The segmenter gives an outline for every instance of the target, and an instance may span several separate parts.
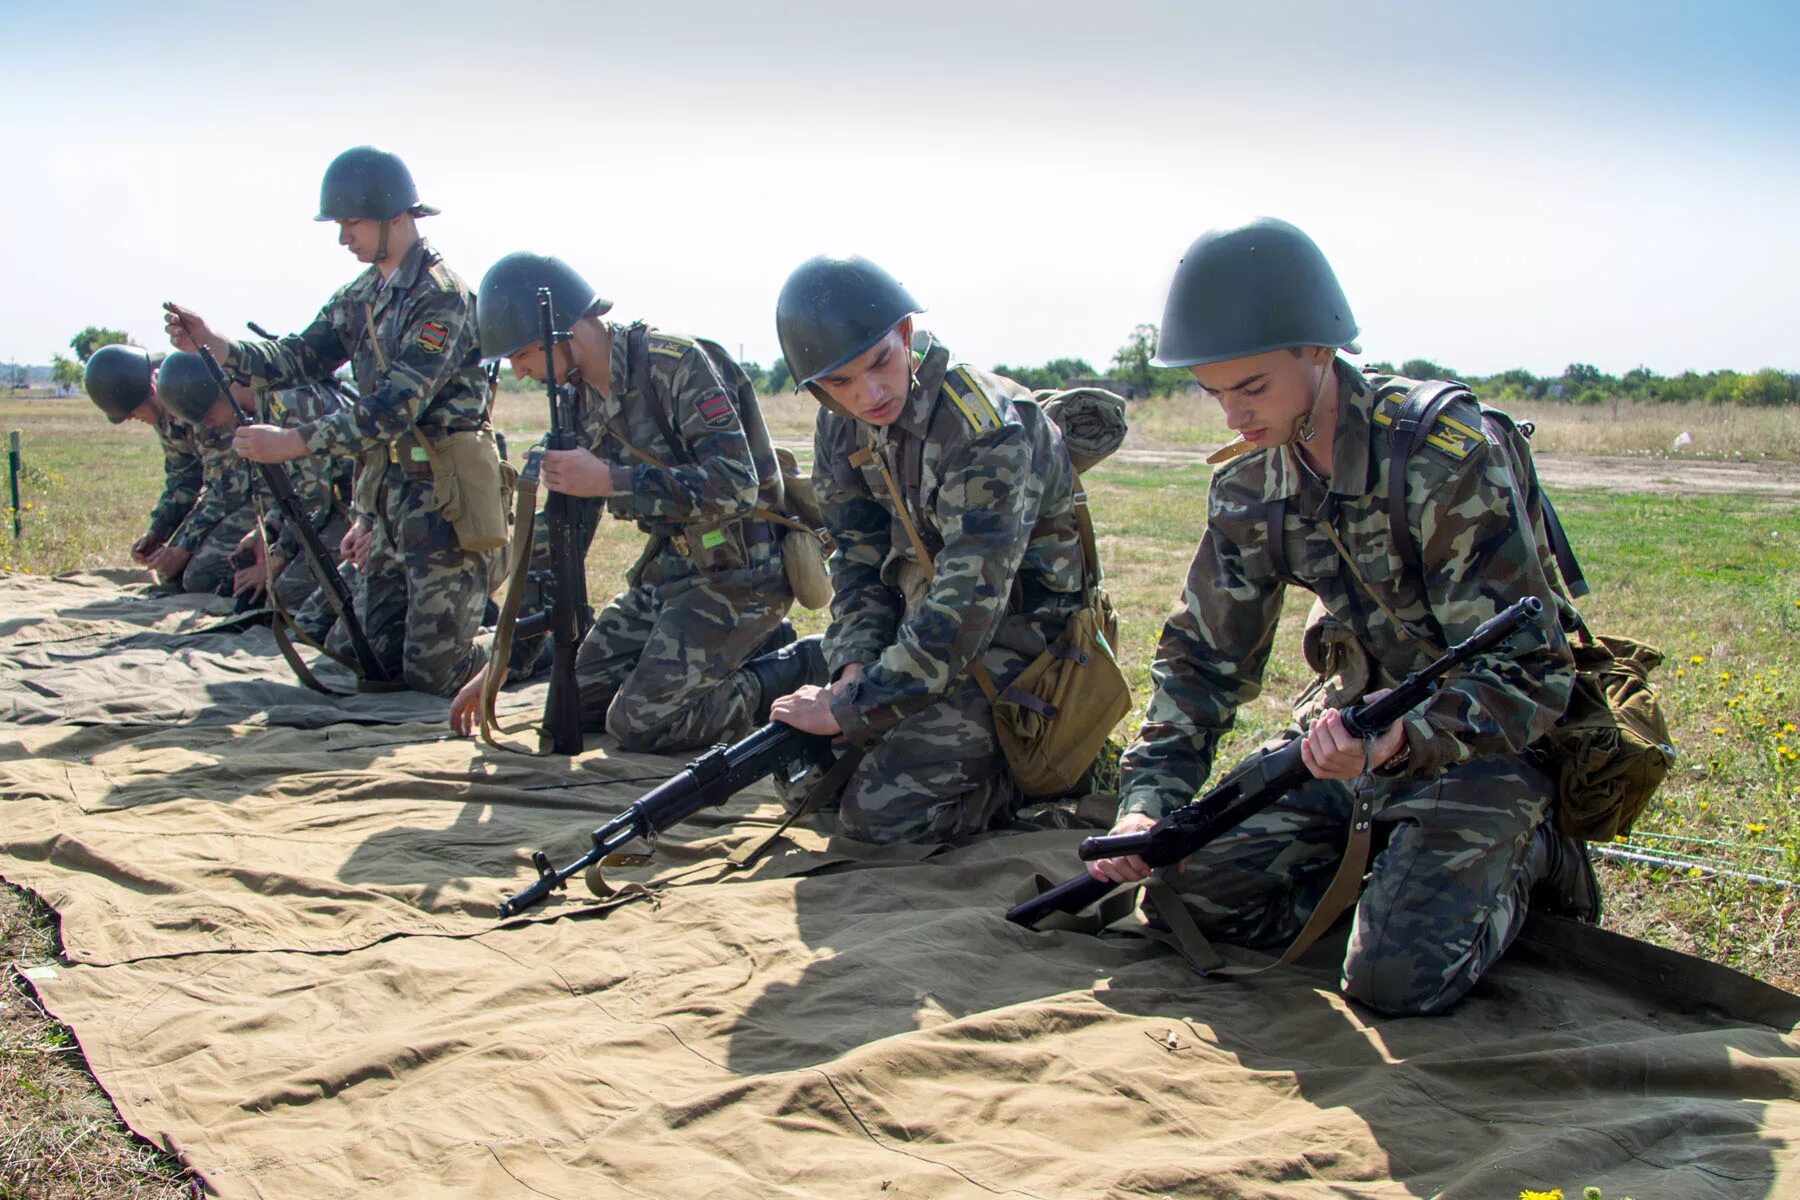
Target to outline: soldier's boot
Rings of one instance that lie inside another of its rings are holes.
[[[750,658],[755,659],[775,652],[786,646],[793,644],[797,639],[797,633],[791,621],[783,617],[777,625],[753,651]]]
[[[1530,907],[1538,911],[1598,925],[1601,913],[1601,891],[1598,879],[1584,842],[1561,833],[1555,828],[1553,820],[1547,820],[1536,829],[1528,860],[1532,881],[1529,896]]]
[[[822,648],[822,634],[796,640],[774,652],[749,660],[743,669],[751,675],[759,689],[755,720],[758,725],[766,723],[774,700],[809,684],[821,686],[828,682],[828,671]]]

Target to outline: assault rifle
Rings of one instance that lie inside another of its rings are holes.
[[[376,654],[355,614],[351,594],[331,559],[309,515],[305,513],[284,465],[256,463],[258,470],[283,517],[284,525],[296,531],[309,569],[323,589],[326,599],[346,630],[362,677],[376,683],[392,682],[391,676]],[[228,404],[240,427],[254,424],[253,418],[238,407],[231,393],[231,383],[209,345],[192,337],[184,319],[177,318]]]
[[[1141,832],[1084,839],[1077,851],[1083,862],[1135,854],[1153,869],[1181,861],[1313,777],[1301,758],[1301,739],[1293,739],[1275,750],[1256,750],[1211,790]],[[1435,661],[1414,672],[1381,698],[1342,710],[1343,726],[1358,739],[1378,735],[1429,696],[1441,676],[1500,645],[1521,626],[1539,617],[1544,605],[1535,597],[1526,597],[1509,606]],[[1008,910],[1006,918],[1029,929],[1053,912],[1075,913],[1104,897],[1117,884],[1083,873]]]
[[[553,638],[552,669],[543,720],[553,750],[560,754],[578,755],[584,749],[579,691],[575,673],[576,654],[582,635],[582,615],[587,606],[579,501],[552,489],[544,504],[551,566],[555,581],[549,624]],[[553,329],[551,291],[547,288],[538,289],[539,321],[550,422],[542,447],[548,451],[576,449],[578,444],[572,408],[573,388],[557,382],[554,349],[559,336]],[[528,459],[527,469],[535,471],[537,450]]]
[[[833,761],[830,736],[807,733],[781,723],[769,723],[733,745],[716,745],[593,832],[591,850],[559,871],[543,851],[533,852],[532,862],[540,878],[499,905],[499,916],[507,919],[545,900],[553,890],[561,889],[570,876],[595,866],[639,837],[646,839],[708,807],[719,806],[744,787],[804,759],[827,768]]]

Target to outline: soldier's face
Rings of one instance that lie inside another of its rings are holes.
[[[148,398],[127,415],[128,420],[154,425],[159,414],[155,402]]]
[[[1297,422],[1310,410],[1319,373],[1334,352],[1330,348],[1308,347],[1299,352],[1283,349],[1249,357],[1189,367],[1191,374],[1204,392],[1218,402],[1232,432],[1257,446],[1281,445],[1289,439]]]
[[[361,263],[372,264],[378,261],[377,253],[380,242],[380,231],[385,222],[362,219],[344,219],[336,222],[339,227],[339,243],[350,251]]]
[[[908,319],[893,329],[870,349],[843,366],[814,380],[835,402],[857,419],[873,425],[888,425],[898,419],[909,395],[912,377],[912,364],[909,349],[912,322]]]
[[[510,356],[508,362],[517,378],[541,383],[545,378],[544,365],[544,356],[541,344],[532,343]],[[554,349],[557,365],[559,381],[566,380],[570,372],[572,351],[566,344],[558,344]]]

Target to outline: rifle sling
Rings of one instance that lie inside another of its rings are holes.
[[[1299,933],[1277,960],[1260,966],[1227,963],[1203,936],[1177,890],[1160,877],[1152,876],[1139,887],[1143,910],[1161,920],[1168,932],[1142,926],[1133,930],[1172,947],[1205,975],[1244,978],[1296,962],[1355,902],[1362,887],[1372,848],[1373,802],[1362,783],[1370,778],[1367,771],[1353,790],[1352,812],[1345,851],[1330,884]]]
[[[533,756],[547,755],[549,751],[542,746],[535,752],[503,744],[497,734],[518,732],[501,727],[495,714],[496,698],[508,675],[511,647],[518,614],[529,577],[532,552],[534,547],[537,476],[521,473],[516,483],[515,498],[513,557],[509,568],[506,593],[503,600],[478,706],[481,739],[495,748],[513,750]]]
[[[762,837],[746,842],[728,856],[727,862],[734,869],[745,869],[753,863],[796,822],[809,816],[835,795],[839,794],[866,754],[860,747],[847,746],[831,767],[809,790],[801,802],[773,831]]]

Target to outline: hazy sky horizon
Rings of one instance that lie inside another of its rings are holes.
[[[359,267],[314,217],[323,167],[346,146],[372,141],[406,158],[426,200],[445,211],[421,227],[472,288],[496,257],[519,248],[560,255],[618,303],[616,313],[714,339],[764,365],[776,357],[773,302],[790,269],[820,250],[860,252],[887,266],[929,307],[924,323],[972,362],[1030,364],[1073,355],[1103,368],[1136,323],[1156,322],[1179,254],[1202,229],[1268,212],[1312,233],[1338,269],[1372,359],[1429,358],[1471,375],[1522,366],[1544,375],[1580,360],[1609,371],[1800,368],[1791,315],[1800,267],[1800,93],[1789,58],[1800,34],[1800,6],[1765,3],[1442,3],[1221,5],[1160,0],[922,3],[894,7],[796,0],[771,13],[728,3],[445,5],[390,13],[337,0],[264,11],[207,2],[152,9],[110,0],[76,6],[16,0],[0,18],[14,64],[0,91],[12,177],[0,242],[9,277],[0,360],[45,363],[88,323],[124,328],[141,344],[163,347],[158,302],[178,299],[236,337],[248,320],[296,331]]]

